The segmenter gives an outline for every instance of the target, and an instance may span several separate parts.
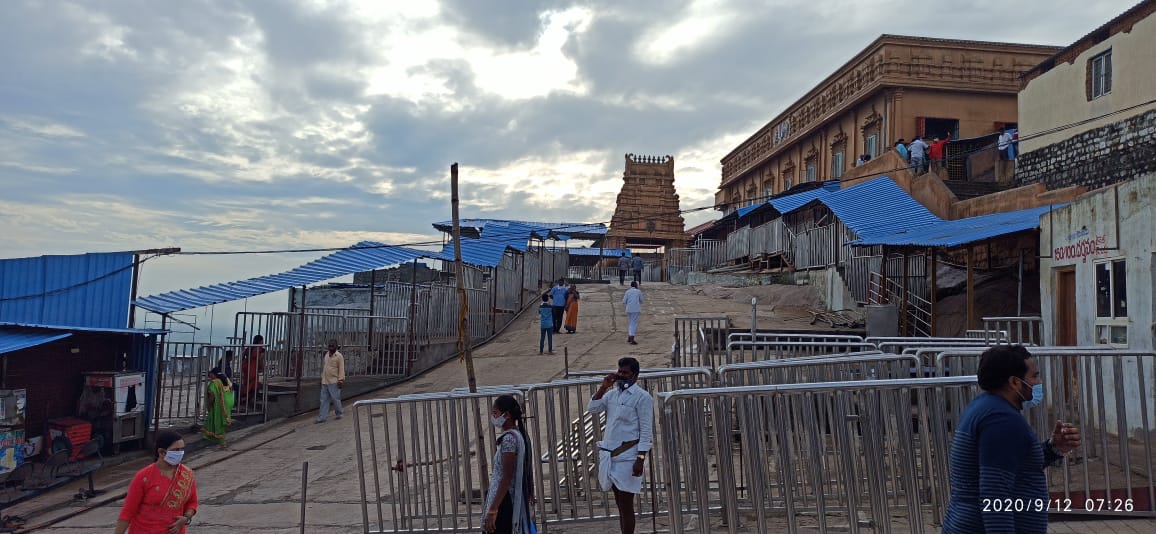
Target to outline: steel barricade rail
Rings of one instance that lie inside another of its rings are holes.
[[[513,389],[503,390],[494,389],[483,393],[433,393],[409,395],[391,399],[362,400],[353,404],[354,429],[364,532],[477,532],[481,530],[482,500],[488,487],[490,457],[494,451],[496,434],[490,424],[489,413],[495,399],[503,394],[515,395],[521,402],[522,392]],[[376,514],[371,524],[371,504]],[[372,479],[366,480],[368,470]]]
[[[822,334],[779,332],[757,332],[753,335],[748,331],[730,333],[727,338],[728,343],[733,342],[749,342],[753,341],[760,342],[843,342],[864,343],[863,336],[840,334]]]
[[[1043,405],[1024,410],[1025,416],[1041,438],[1049,437],[1056,421],[1071,422],[1081,429],[1082,445],[1063,462],[1060,473],[1049,476],[1050,499],[1073,503],[1064,513],[1094,513],[1130,516],[1156,516],[1156,451],[1153,447],[1156,437],[1156,354],[1113,349],[1028,347],[1040,371],[1045,390]],[[979,352],[942,352],[937,356],[939,370],[949,369],[954,373],[972,373],[978,367]],[[953,411],[948,415],[956,422],[961,413]]]
[[[877,380],[682,390],[660,395],[661,440],[666,462],[671,532],[736,532],[742,521],[754,521],[761,531],[797,531],[804,526],[823,532],[833,529],[855,531],[872,529],[887,532],[897,523],[908,525],[912,533],[924,532],[927,521],[939,521],[946,506],[947,461],[951,444],[943,415],[945,392],[956,391],[969,396],[977,390],[974,377]],[[729,436],[718,430],[730,428],[729,416],[742,426],[740,454],[737,458]],[[723,523],[711,522],[712,502],[721,502]],[[718,490],[710,484],[712,465],[717,468]],[[735,483],[738,478],[753,481],[748,488]],[[712,426],[715,430],[710,441],[704,438]],[[695,524],[688,530],[685,519]]]
[[[715,350],[724,348],[726,344],[726,337],[729,332],[730,324],[729,318],[722,316],[710,317],[676,317],[674,321],[674,340],[672,348],[671,368],[700,367],[712,367],[710,360]]]
[[[716,372],[718,386],[727,387],[803,383],[910,378],[918,367],[919,359],[912,355],[902,355],[871,353],[851,355],[832,355],[828,357],[804,358],[740,363],[719,367]]]
[[[719,362],[719,366],[752,361],[761,361],[835,354],[878,350],[875,345],[864,342],[848,342],[834,341],[812,342],[755,342],[744,341],[728,343],[723,361]]]
[[[526,392],[528,429],[535,443],[540,443],[539,463],[536,472],[538,507],[537,519],[541,532],[548,532],[550,525],[613,518],[618,514],[612,495],[602,492],[596,480],[597,441],[601,440],[605,422],[603,416],[596,417],[585,412],[587,405],[601,381],[601,377],[589,377],[555,381],[530,387]],[[709,368],[680,368],[640,374],[639,384],[653,396],[669,391],[713,386],[714,376]],[[666,460],[656,442],[648,459],[637,513],[640,518],[667,513],[664,487],[668,487],[661,475],[661,466]],[[660,424],[656,419],[655,437]]]

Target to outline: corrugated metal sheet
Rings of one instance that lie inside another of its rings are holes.
[[[495,236],[487,235],[479,239],[462,238],[461,245],[462,262],[472,265],[492,268],[498,265],[508,249],[513,249],[523,253],[527,247],[527,237]],[[437,257],[445,261],[454,261],[454,247],[452,242],[445,245]]]
[[[977,242],[996,237],[1039,228],[1041,215],[1051,210],[1051,205],[1036,208],[940,222],[935,224],[887,235],[852,242],[853,245],[867,246],[872,245],[943,247],[952,247]]]
[[[827,206],[859,239],[866,239],[889,235],[943,222],[889,178],[882,177],[849,188],[823,195],[813,200]],[[785,211],[779,210],[785,213],[800,208],[807,204],[801,204]]]
[[[736,210],[738,217],[741,218],[759,208],[769,205],[781,213],[786,213],[819,198],[821,198],[829,194],[839,191],[839,182],[831,182],[825,183],[823,187],[818,188],[770,199],[763,203],[755,205],[743,207]]]
[[[86,327],[81,327],[62,325],[42,324],[7,322],[0,322],[0,327],[15,327],[24,328],[61,330],[77,332],[110,333],[125,334],[158,335],[167,333],[170,330],[154,329],[116,328]]]
[[[44,344],[71,336],[69,332],[51,331],[31,331],[10,327],[0,327],[0,354],[11,352]]]
[[[405,263],[417,258],[428,257],[441,259],[439,253],[364,241],[286,272],[229,283],[217,284],[190,289],[170,292],[141,298],[136,301],[137,306],[158,313],[170,313],[274,292],[298,286],[311,284],[351,274],[379,269]]]
[[[499,233],[508,234],[508,229],[529,229],[535,237],[542,239],[556,238],[561,239],[573,238],[578,239],[596,239],[607,234],[607,227],[601,223],[566,223],[534,222],[493,219],[465,219],[458,222],[463,236],[474,237],[489,235],[495,232]],[[437,230],[448,233],[452,231],[452,221],[443,221],[432,224]]]
[[[564,249],[572,256],[590,256],[597,257],[599,254],[600,248],[577,247]],[[606,249],[602,249],[602,256],[616,258],[624,254],[628,257],[631,257],[631,252],[627,249],[623,249],[610,248]]]
[[[38,257],[0,260],[0,321],[92,327],[121,328],[126,327],[131,296],[133,253],[95,253],[79,255]]]

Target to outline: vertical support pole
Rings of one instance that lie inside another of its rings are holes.
[[[306,298],[306,285],[301,286],[299,311],[298,346],[295,369],[295,403],[294,412],[300,412],[301,408],[301,383],[303,372],[305,344]]]
[[[1017,317],[1023,317],[1023,286],[1025,262],[1024,251],[1021,247],[1019,253],[1017,291]]]
[[[307,493],[308,469],[308,462],[303,462],[302,469],[302,492],[300,512],[300,533],[305,534]]]
[[[975,312],[974,305],[975,301],[974,282],[974,248],[969,245],[967,251],[966,289],[967,298],[966,303],[966,319],[967,329],[975,329]]]
[[[155,368],[156,376],[155,390],[152,397],[154,417],[153,432],[154,439],[159,432],[159,421],[161,417],[161,395],[163,388],[164,366],[165,362],[164,358],[166,347],[167,333],[162,333],[158,342]],[[161,330],[167,330],[168,314],[161,314]]]
[[[468,313],[469,315],[469,306],[462,265],[461,253],[458,186],[458,164],[454,162],[451,166],[451,205],[453,228],[454,259],[456,283],[459,302],[458,351],[466,366],[468,387],[471,393],[477,393],[477,387],[474,364],[470,347]],[[485,450],[481,446],[478,451]]]
[[[751,297],[751,306],[752,320],[750,330],[752,343],[757,340],[757,297]]]
[[[932,246],[928,251],[928,258],[930,281],[929,295],[930,309],[930,319],[931,337],[937,336],[937,266],[936,249]]]
[[[416,299],[417,287],[417,257],[412,262],[413,267],[411,277],[411,299],[407,322],[407,338],[406,351],[405,374],[409,375],[411,370],[412,364],[416,359],[417,352],[416,341],[416,329],[415,324],[417,312],[417,303]]]
[[[902,335],[907,336],[911,335],[910,328],[911,326],[909,318],[910,307],[909,300],[909,248],[903,248],[902,286],[901,293],[902,297],[901,312],[901,321]]]
[[[368,336],[367,343],[367,350],[372,354],[373,349],[375,317],[376,315],[375,299],[376,295],[376,269],[371,269],[371,276],[370,291],[369,314]]]
[[[596,273],[596,280],[600,281],[602,280],[602,276],[604,256],[604,244],[605,238],[599,241],[599,252],[598,259],[595,265]]]
[[[523,252],[517,256],[519,265],[519,280],[518,285],[519,289],[518,294],[518,311],[524,309],[525,305],[525,287],[524,289],[525,281],[525,253]]]
[[[499,265],[491,269],[491,304],[490,331],[492,336],[497,333],[497,322],[496,318],[497,314],[498,295],[499,289],[499,270],[501,266],[499,262]]]
[[[132,279],[131,290],[130,304],[127,324],[128,328],[135,328],[135,315],[136,309],[135,302],[138,296],[140,265],[140,254],[134,254],[133,259]]]
[[[887,285],[888,257],[887,247],[884,244],[881,248],[880,288],[879,289],[879,302],[876,304],[885,304],[889,303],[889,299],[887,295],[888,290]]]

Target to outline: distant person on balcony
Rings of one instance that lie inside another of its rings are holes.
[[[631,266],[633,271],[633,279],[637,284],[641,284],[642,280],[642,273],[644,266],[643,258],[639,255],[634,255],[631,262]]]
[[[242,378],[243,386],[240,391],[241,395],[238,401],[248,407],[255,407],[259,396],[258,388],[265,366],[265,357],[266,351],[262,335],[254,335],[251,346],[246,348],[242,358],[242,364],[243,374]]]
[[[554,315],[550,300],[550,293],[544,293],[541,297],[541,304],[539,307],[541,333],[540,331],[539,354],[543,354],[543,350],[548,342],[548,352],[545,354],[553,354],[552,342],[554,330],[553,315]]]
[[[895,149],[904,162],[909,162],[909,155],[907,147],[904,139],[899,139],[895,145]]]
[[[950,133],[943,139],[935,138],[930,147],[929,153],[931,162],[935,164],[937,170],[945,165],[945,159],[946,145],[952,140]]]
[[[346,377],[345,372],[344,355],[338,350],[339,346],[335,339],[328,340],[327,351],[323,357],[323,364],[321,382],[319,416],[315,423],[322,423],[326,421],[331,403],[333,404],[337,419],[341,419],[343,415],[343,410],[341,402],[341,390]]]
[[[1038,365],[1027,349],[1018,345],[996,345],[980,355],[977,377],[979,387],[984,391],[968,405],[956,427],[949,459],[949,501],[943,524],[942,534],[1016,533],[1043,534],[1047,532],[1049,492],[1045,469],[1060,462],[1065,455],[1081,445],[1080,429],[1071,424],[1057,421],[1050,439],[1041,442],[1022,413],[1023,409],[1044,405],[1044,390]]]
[[[1008,161],[1012,159],[1012,156],[1010,152],[1010,148],[1013,140],[1012,134],[1008,133],[1005,128],[1000,128],[997,144],[999,152],[999,159],[1002,161]]]
[[[623,300],[625,311],[629,321],[628,332],[628,344],[637,345],[635,338],[638,320],[640,316],[643,299],[643,295],[636,282],[631,282],[631,288],[624,293]]]
[[[864,165],[871,160],[871,156],[868,154],[862,154],[858,159],[854,167],[859,167]]]
[[[568,292],[564,279],[560,278],[555,285],[550,291],[551,302],[553,315],[553,329],[554,333],[560,333],[562,327],[564,314],[566,307]]]
[[[625,278],[627,273],[630,269],[631,263],[625,252],[623,252],[620,257],[618,261],[618,267],[620,282],[620,286],[625,285]]]
[[[927,170],[927,154],[929,147],[924,138],[916,137],[907,148],[910,155],[910,163],[916,174],[919,174]]]

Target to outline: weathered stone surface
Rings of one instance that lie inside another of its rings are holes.
[[[1017,158],[1015,178],[1017,185],[1044,183],[1050,189],[1080,185],[1092,190],[1135,178],[1140,175],[1156,171],[1156,109],[1094,130],[1082,133],[1063,141],[1023,154]]]

